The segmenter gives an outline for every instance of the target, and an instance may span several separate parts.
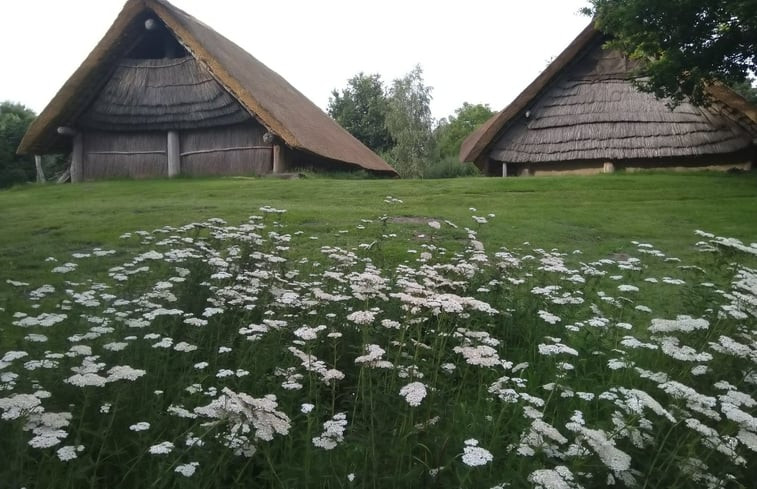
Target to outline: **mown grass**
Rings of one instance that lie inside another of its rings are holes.
[[[348,180],[314,179],[295,180],[245,179],[117,181],[58,186],[24,186],[0,193],[0,259],[8,273],[33,270],[42,258],[58,252],[114,243],[122,232],[218,217],[234,222],[245,218],[259,207],[267,204],[288,209],[288,222],[315,234],[330,234],[354,225],[355,220],[383,214],[381,202],[387,194],[406,201],[399,215],[444,218],[470,224],[470,206],[497,215],[497,225],[488,231],[492,239],[507,245],[529,240],[544,246],[592,248],[602,255],[626,244],[629,237],[644,236],[674,252],[685,252],[693,229],[706,228],[717,234],[744,239],[754,236],[757,225],[757,179],[756,175],[701,174],[623,174],[600,176],[521,179],[379,180]]]

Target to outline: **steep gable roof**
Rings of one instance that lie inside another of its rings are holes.
[[[482,164],[490,157],[499,161],[520,162],[566,161],[577,159],[613,159],[682,156],[733,152],[748,146],[757,133],[757,110],[725,86],[718,85],[709,87],[714,103],[710,108],[699,108],[685,102],[673,111],[653,96],[636,90],[631,83],[634,63],[616,52],[603,50],[604,35],[595,29],[592,23],[506,108],[491,118],[468,137],[461,146],[460,160]]]
[[[395,170],[376,154],[357,140],[279,75],[238,46],[203,23],[164,0],[128,0],[121,12],[103,38],[33,123],[19,146],[19,153],[42,153],[65,149],[68,142],[56,132],[57,127],[73,124],[91,104],[116,69],[119,61],[137,41],[144,28],[144,21],[151,17],[159,19],[196,60],[210,72],[217,82],[263,125],[278,136],[290,147],[329,159],[374,171],[396,174]]]

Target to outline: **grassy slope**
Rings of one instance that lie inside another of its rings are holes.
[[[568,250],[578,248],[601,257],[625,245],[632,239],[649,241],[671,253],[686,254],[695,241],[694,228],[747,240],[757,240],[757,178],[753,175],[701,174],[638,174],[604,176],[519,179],[463,179],[426,181],[309,179],[303,180],[245,179],[117,181],[73,185],[17,188],[0,193],[0,261],[6,278],[32,278],[40,268],[40,261],[51,255],[64,259],[68,253],[97,246],[114,246],[122,232],[186,223],[215,216],[237,224],[265,204],[287,209],[288,232],[300,229],[315,235],[334,234],[341,229],[354,229],[361,218],[375,218],[382,214],[433,217],[473,227],[468,207],[477,207],[479,216],[494,212],[497,216],[484,230],[487,241],[512,246],[527,240],[535,246]],[[422,224],[392,224],[393,232],[412,234],[430,230]],[[354,233],[330,240],[329,244],[356,245],[358,237]],[[382,201],[387,194],[405,200],[402,206],[389,206]]]

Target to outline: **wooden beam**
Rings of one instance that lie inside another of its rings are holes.
[[[83,141],[83,137],[81,133],[77,133],[73,138],[73,147],[70,174],[72,183],[78,183],[82,181],[83,175],[83,160],[84,154]]]
[[[223,148],[218,148],[202,150],[196,150],[184,152],[180,153],[182,157],[187,156],[201,154],[215,153],[220,152],[242,151],[249,150],[272,150],[272,146],[257,145],[255,146],[243,146]]]
[[[57,129],[57,133],[61,135],[70,137],[74,137],[78,132],[77,130],[71,127],[63,126],[59,126]]]
[[[147,150],[143,151],[89,151],[87,155],[116,155],[120,156],[141,155],[151,154],[166,155],[168,152],[161,150]]]
[[[167,161],[168,167],[167,169],[169,178],[179,175],[181,171],[181,163],[180,140],[178,131],[168,131],[167,136]]]
[[[46,180],[45,177],[42,165],[42,157],[39,155],[35,155],[34,158],[35,158],[36,178],[37,183],[45,183]]]
[[[56,181],[57,184],[67,183],[70,179],[70,168],[67,168],[58,178]]]

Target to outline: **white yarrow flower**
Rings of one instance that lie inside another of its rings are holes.
[[[561,321],[561,318],[547,311],[543,310],[539,310],[538,315],[541,319],[550,324],[555,324]]]
[[[129,426],[129,429],[136,432],[145,431],[149,429],[150,427],[150,423],[148,422],[139,422]]]
[[[400,395],[405,398],[406,402],[413,407],[419,406],[427,394],[426,386],[420,382],[413,382],[402,387],[400,391]]]
[[[493,460],[493,455],[486,449],[478,446],[478,441],[475,439],[470,439],[465,441],[464,452],[462,458],[463,463],[471,467],[484,466]]]
[[[84,447],[82,444],[77,446],[66,446],[62,447],[56,451],[58,458],[62,461],[66,462],[78,458],[77,452],[83,451]]]
[[[314,437],[312,440],[314,446],[322,448],[325,450],[331,450],[344,440],[344,434],[347,424],[347,420],[346,413],[337,413],[329,420],[323,423],[324,432],[318,437]]]
[[[363,325],[370,324],[374,321],[375,317],[375,313],[371,311],[357,311],[347,315],[346,319],[358,325]]]
[[[162,455],[170,453],[174,449],[174,444],[168,441],[165,441],[158,444],[151,446],[148,450],[150,454],[157,455]]]
[[[571,489],[579,486],[573,482],[573,475],[567,467],[563,466],[559,466],[554,469],[541,469],[533,471],[528,477],[528,481],[534,484],[536,489]]]
[[[179,465],[173,470],[185,477],[190,477],[195,474],[196,469],[200,464],[197,462],[191,462],[191,463]]]

